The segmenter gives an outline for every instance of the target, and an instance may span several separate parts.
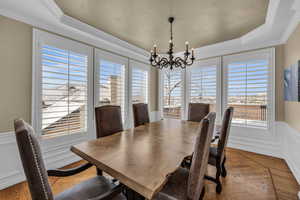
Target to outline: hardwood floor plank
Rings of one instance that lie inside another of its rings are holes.
[[[239,150],[227,148],[227,162],[226,167],[228,171],[228,176],[224,179],[222,179],[223,191],[220,195],[216,194],[215,189],[215,184],[206,181],[206,194],[204,200],[284,200],[297,200],[297,194],[300,188],[284,160],[267,156],[257,154]],[[82,173],[74,176],[63,178],[50,177],[49,179],[54,193],[55,195],[69,188],[78,183],[96,175],[96,171],[94,167]],[[16,185],[0,191],[0,200],[31,200],[26,181]],[[208,174],[213,176],[216,170],[212,167],[208,167]],[[67,168],[71,168],[83,163],[83,161],[64,167]]]

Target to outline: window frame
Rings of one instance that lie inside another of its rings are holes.
[[[133,70],[134,68],[142,70],[147,72],[148,77],[147,78],[147,103],[149,108],[150,98],[150,67],[148,65],[141,62],[136,61],[132,60],[130,60],[129,63],[129,71],[130,69],[129,77],[130,93],[130,101],[132,106],[132,84]]]
[[[190,96],[191,90],[190,92],[191,78],[191,70],[197,68],[213,66],[216,66],[216,115],[216,123],[221,123],[222,117],[222,77],[221,58],[219,57],[215,58],[202,60],[198,60],[191,66],[186,68],[186,84],[185,82],[186,88],[185,86],[186,94],[186,102],[185,104],[186,108],[185,119],[189,118],[188,117],[188,108],[190,101]]]
[[[150,66],[144,63],[130,59],[129,62],[129,74],[128,79],[129,83],[128,83],[130,87],[129,88],[129,93],[128,91],[129,97],[129,118],[129,127],[134,127],[133,120],[133,115],[132,104],[133,106],[132,97],[132,84],[133,70],[134,68],[142,70],[147,72],[148,76],[147,85],[147,97],[148,111],[150,111],[150,82],[151,70]],[[150,112],[149,113],[150,115]]]
[[[62,140],[67,137],[71,142],[72,140],[89,139],[94,138],[95,135],[93,129],[93,88],[93,48],[87,45],[59,36],[42,31],[37,29],[33,29],[33,47],[32,80],[32,125],[38,137],[43,139]],[[70,134],[62,134],[60,133],[48,135],[42,135],[42,97],[42,53],[41,51],[44,44],[58,48],[70,50],[76,53],[86,54],[88,58],[87,73],[87,118],[86,131],[82,132],[78,132]]]
[[[273,126],[275,121],[275,48],[267,48],[269,49],[265,49],[253,51],[226,56],[223,57],[223,110],[225,110],[228,104],[228,78],[227,73],[228,67],[227,69],[228,64],[229,64],[233,62],[242,62],[247,61],[253,59],[257,60],[258,59],[267,59],[269,62],[268,86],[267,99],[267,127],[263,127],[252,125],[245,125],[237,123],[233,123],[232,125],[237,127],[252,128],[262,130],[268,130],[272,129]]]
[[[125,69],[124,78],[125,83],[124,88],[124,120],[123,118],[124,123],[123,124],[124,128],[129,128],[130,126],[129,111],[130,113],[129,106],[129,101],[130,103],[129,96],[131,89],[129,83],[129,59],[125,57],[121,56],[102,50],[95,48],[94,53],[94,99],[93,108],[94,108],[98,106],[97,101],[98,103],[99,95],[101,94],[98,94],[99,88],[97,87],[98,83],[98,78],[97,74],[99,73],[99,60],[103,59],[111,62],[120,64],[124,65]]]

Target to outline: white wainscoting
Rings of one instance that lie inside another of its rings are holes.
[[[0,168],[0,190],[21,182],[25,180],[25,178],[22,167],[18,151],[15,137],[14,132],[8,132],[6,133],[0,133],[0,157],[1,161]],[[43,153],[43,157],[45,161],[46,168],[49,169],[59,168],[77,161],[81,159],[70,151],[70,146],[84,141],[84,139],[80,138],[79,139],[66,142],[67,143],[56,145],[47,143],[47,149],[42,141],[41,144]],[[160,120],[160,112],[154,111],[150,113],[150,118],[151,122]]]
[[[244,150],[261,154],[273,156],[285,159],[299,184],[300,184],[300,158],[299,154],[300,150],[300,133],[290,127],[284,122],[276,122],[273,131],[266,133],[257,129],[236,127],[232,127],[228,145],[230,147]],[[25,178],[21,164],[15,139],[15,136],[13,132],[9,132],[5,133],[0,133],[0,156],[1,160],[0,171],[0,190],[25,180]],[[79,160],[81,159],[78,157],[69,150],[71,145],[81,142],[81,139],[47,149],[42,149],[47,169],[61,167]],[[160,120],[161,116],[159,111],[150,112],[150,120],[155,121]]]
[[[280,135],[279,140],[281,141],[282,157],[283,158],[284,158],[292,172],[296,179],[299,184],[300,184],[300,155],[299,157],[300,149],[300,132],[291,127],[286,123],[282,122],[278,122],[277,130]]]

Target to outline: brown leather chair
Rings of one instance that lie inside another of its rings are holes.
[[[216,176],[215,178],[207,176],[206,178],[211,181],[215,182],[217,184],[216,189],[217,193],[221,193],[222,189],[222,186],[220,180],[220,175],[222,175],[222,177],[226,177],[227,173],[225,166],[226,159],[225,150],[227,143],[230,130],[233,113],[234,110],[233,107],[230,107],[226,109],[224,114],[223,117],[222,125],[221,129],[219,133],[217,133],[218,141],[218,145],[216,146],[211,146],[210,149],[209,160],[209,164],[215,166],[216,168]]]
[[[123,189],[123,185],[115,185],[113,184],[103,176],[97,176],[87,180],[55,196],[53,194],[48,180],[48,176],[57,176],[61,177],[73,175],[83,171],[92,166],[92,164],[86,164],[73,169],[65,170],[49,170],[47,175],[41,151],[36,135],[33,130],[32,127],[22,120],[15,120],[14,124],[17,143],[24,170],[28,183],[32,199],[36,200],[106,200],[110,199],[117,200],[123,200],[127,199],[121,193]]]
[[[110,105],[106,105],[104,106],[96,107],[95,110],[96,120],[96,124],[97,138],[108,136],[116,133],[119,132],[123,131],[121,108],[120,106]]]
[[[133,110],[134,122],[134,126],[136,127],[142,125],[143,125],[150,122],[149,118],[148,109],[148,105],[143,103],[132,104]]]
[[[206,117],[206,116],[209,112],[209,104],[199,103],[189,103],[188,112],[188,121],[200,122],[202,119]]]
[[[199,134],[196,140],[192,162],[190,170],[184,168],[180,168],[169,177],[168,181],[161,191],[155,196],[154,200],[199,200],[203,199],[205,191],[204,186],[204,180],[205,174],[207,170],[209,150],[214,128],[214,123],[216,115],[213,111],[208,116],[204,118],[200,124]]]

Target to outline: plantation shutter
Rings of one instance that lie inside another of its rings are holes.
[[[87,94],[88,82],[87,84],[88,55],[81,54],[65,49],[57,48],[53,46],[43,45],[41,49],[42,77],[41,82],[42,86],[41,90],[42,94],[42,135],[57,134],[67,134],[81,132],[85,132],[87,129]]]
[[[236,123],[245,125],[250,126],[267,127],[267,114],[269,86],[269,81],[270,77],[269,72],[270,68],[268,59],[253,59],[240,62],[232,62],[227,65],[227,78],[228,82],[227,89],[227,105],[234,107],[234,113],[233,122]]]
[[[125,66],[122,64],[103,59],[99,60],[97,79],[97,85],[99,97],[98,100],[98,104],[99,106],[106,105],[116,105],[121,106],[122,116],[122,117],[124,121],[125,103]]]
[[[132,73],[132,103],[148,103],[148,72],[149,71],[134,67],[133,66]]]
[[[193,103],[201,103],[210,104],[210,111],[216,111],[216,103],[217,97],[216,99],[217,91],[217,68],[216,64],[211,66],[205,66],[195,67],[191,68],[190,73],[190,102]]]

